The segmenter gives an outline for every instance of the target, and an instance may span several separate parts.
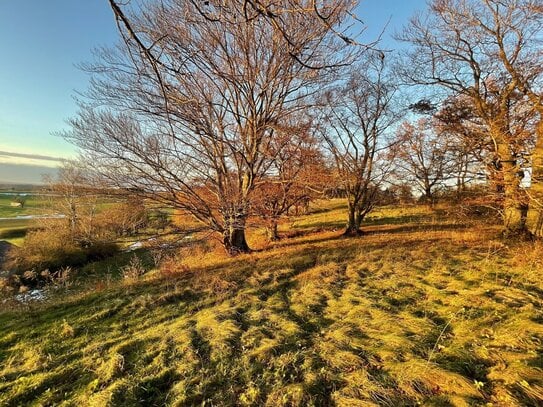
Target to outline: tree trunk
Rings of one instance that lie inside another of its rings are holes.
[[[516,163],[512,159],[506,160],[504,155],[502,155],[503,191],[503,212],[504,232],[507,234],[521,234],[525,232],[526,228],[526,213],[527,209],[523,201],[520,188],[520,180]]]
[[[269,224],[266,228],[267,235],[269,240],[272,241],[278,241],[280,238],[278,232],[278,226],[277,219],[271,219]]]
[[[434,206],[434,198],[430,187],[428,187],[425,189],[424,200],[425,202],[428,207],[433,208]]]
[[[356,211],[355,224],[357,230],[357,234],[361,236],[362,232],[361,228],[362,222],[365,216],[361,210],[360,209]]]
[[[360,234],[360,229],[359,216],[357,216],[357,212],[355,204],[349,202],[348,207],[348,221],[346,229],[343,236],[356,236]]]
[[[77,218],[77,214],[76,209],[74,205],[70,205],[69,221],[69,225],[71,236],[74,237],[76,233],[78,220]]]
[[[543,238],[543,117],[538,125],[538,129],[536,133],[537,137],[536,145],[532,154],[532,163],[531,186],[529,190],[529,209],[527,217],[527,226],[528,230],[534,237]]]
[[[224,232],[223,243],[226,250],[230,255],[236,255],[242,253],[246,253],[251,252],[245,238],[245,229],[233,228]]]
[[[432,187],[430,183],[430,180],[427,175],[425,175],[423,180],[424,186],[424,190],[423,195],[421,200],[429,207],[432,208],[433,206],[433,194]]]
[[[225,223],[225,228],[223,232],[223,244],[228,254],[233,255],[250,252],[250,249],[247,243],[245,235],[245,216],[239,215],[226,220]]]

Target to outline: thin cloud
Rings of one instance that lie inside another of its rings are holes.
[[[14,152],[0,151],[0,156],[7,157],[22,158],[38,160],[51,161],[61,162],[65,160],[64,158],[50,156],[44,155],[34,154],[16,153]]]

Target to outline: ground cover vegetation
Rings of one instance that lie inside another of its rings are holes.
[[[324,202],[312,213],[280,227],[284,233],[298,234],[257,253],[230,258],[223,256],[221,247],[190,246],[157,269],[143,257],[139,265],[150,270],[141,277],[109,275],[104,264],[91,266],[47,305],[26,305],[1,312],[0,357],[0,400],[3,405],[37,404],[92,405],[341,405],[461,405],[536,406],[543,400],[540,350],[543,331],[541,308],[541,245],[527,242],[508,247],[497,237],[500,225],[484,221],[458,222],[441,207],[432,211],[423,205],[401,209],[383,208],[366,220],[366,236],[351,238],[342,237],[344,202]],[[249,240],[255,248],[265,240],[265,230],[258,230]]]
[[[353,1],[167,0],[143,1],[137,5],[108,0],[121,36],[117,46],[96,51],[96,60],[83,66],[91,78],[89,89],[81,94],[78,112],[61,135],[82,151],[79,160],[64,163],[57,178],[48,180],[44,195],[0,195],[0,272],[0,405],[103,405],[434,406],[537,406],[543,404],[542,315],[543,148],[542,68],[543,8],[536,0],[434,0],[396,36],[406,45],[402,52],[382,51],[378,41],[367,40]],[[23,220],[16,215],[48,215]]]

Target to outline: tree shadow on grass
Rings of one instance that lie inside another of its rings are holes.
[[[316,231],[323,230],[340,229],[346,226],[346,220],[329,220],[327,221],[317,221],[309,223],[297,224],[296,220],[292,225],[291,229],[295,230],[299,230]]]
[[[0,238],[3,239],[9,239],[22,238],[26,236],[28,229],[29,228],[23,227],[19,228],[17,228],[2,230],[0,230]]]
[[[405,224],[401,226],[395,227],[388,227],[375,229],[374,227],[363,229],[362,236],[385,234],[398,234],[405,233],[422,232],[426,232],[457,231],[469,229],[470,225],[455,224],[432,224],[424,223],[420,224]]]
[[[364,220],[363,225],[379,226],[384,225],[394,225],[405,224],[422,223],[428,220],[432,216],[428,214],[412,214],[410,215],[404,215],[384,217],[369,217]]]

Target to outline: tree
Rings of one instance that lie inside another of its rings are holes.
[[[16,203],[17,204],[23,209],[26,203],[26,195],[22,194],[24,195],[19,194],[14,198],[12,202]]]
[[[81,168],[77,162],[65,161],[59,169],[56,179],[45,177],[51,200],[50,206],[54,216],[36,220],[30,229],[22,245],[11,253],[12,265],[22,271],[33,269],[40,271],[48,268],[54,271],[66,266],[79,266],[87,262],[108,257],[116,253],[118,249],[114,241],[116,236],[110,225],[110,221],[118,221],[119,217],[117,213],[99,213],[98,199],[100,192],[86,183],[87,178],[85,169]],[[100,222],[100,216],[109,220],[107,224]],[[126,209],[122,216],[127,216]]]
[[[327,24],[315,24],[315,17],[301,12],[283,13],[280,17],[287,35],[278,35],[268,18],[257,12],[249,19],[241,11],[246,3],[242,0],[212,1],[204,2],[206,12],[194,2],[172,1],[144,2],[140,12],[116,13],[125,42],[113,50],[101,50],[96,64],[86,66],[93,79],[78,116],[70,121],[72,129],[63,136],[80,147],[101,177],[111,186],[132,187],[145,197],[188,213],[208,228],[220,234],[227,251],[232,254],[249,251],[244,235],[256,184],[267,174],[273,159],[268,152],[280,126],[292,114],[303,109],[304,102],[360,50],[337,37],[335,29],[349,17],[351,2],[326,0],[318,9],[327,15]],[[277,7],[287,7],[287,2],[276,2]]]
[[[492,40],[496,49],[495,57],[515,83],[517,88],[525,98],[536,118],[536,122],[532,129],[535,136],[535,140],[529,155],[529,163],[531,175],[528,193],[530,208],[527,218],[529,232],[538,237],[543,237],[543,95],[542,91],[543,69],[543,54],[540,49],[543,39],[543,6],[540,1],[532,0],[514,0],[505,2],[496,0],[485,0],[481,6],[474,10],[467,16],[472,23],[478,24],[487,37]]]
[[[433,116],[433,125],[437,133],[441,135],[448,147],[448,152],[451,162],[451,176],[456,179],[456,188],[457,198],[460,199],[467,190],[468,183],[477,182],[481,183],[487,180],[493,180],[497,178],[495,172],[496,164],[493,159],[493,152],[494,148],[485,126],[475,113],[470,104],[470,99],[460,96],[446,99],[440,108]]]
[[[68,229],[72,240],[77,241],[84,239],[84,229],[88,229],[96,212],[96,201],[94,192],[89,191],[84,185],[86,177],[84,170],[75,162],[65,161],[58,170],[57,178],[45,177],[48,189],[52,193],[51,200],[51,205],[54,209],[56,213],[66,220]]]
[[[46,222],[49,229],[62,228],[67,230],[71,242],[82,247],[90,247],[96,243],[113,242],[118,236],[134,235],[141,229],[146,226],[148,212],[142,199],[126,190],[107,190],[101,185],[93,183],[92,175],[77,161],[66,161],[59,169],[56,179],[46,178],[48,189],[51,193],[51,208],[56,216],[52,222]]]
[[[395,174],[398,179],[414,184],[427,204],[434,205],[436,188],[444,186],[445,181],[450,177],[452,170],[450,151],[449,145],[435,131],[430,119],[422,118],[414,124],[404,121],[398,130],[397,141],[394,146],[394,154]]]
[[[521,232],[525,230],[526,202],[521,185],[523,160],[527,145],[525,132],[514,129],[510,120],[513,110],[520,111],[525,101],[519,91],[519,81],[500,62],[500,37],[507,36],[508,42],[520,57],[530,46],[534,36],[519,25],[507,33],[498,29],[494,33],[487,27],[495,27],[495,13],[491,10],[506,10],[513,11],[518,7],[531,5],[535,7],[537,3],[527,0],[512,1],[516,5],[511,8],[498,0],[433,0],[426,15],[413,18],[399,38],[414,45],[406,54],[406,61],[401,72],[402,76],[415,84],[436,86],[443,89],[450,95],[457,95],[467,98],[476,115],[484,124],[493,149],[494,175],[502,189],[504,229],[508,232]]]
[[[385,162],[379,162],[379,153],[383,151],[387,145],[385,138],[387,132],[396,121],[398,116],[394,108],[394,96],[397,88],[387,72],[383,55],[370,55],[363,65],[354,66],[347,80],[327,94],[322,114],[322,135],[324,143],[335,165],[336,183],[346,196],[348,203],[348,219],[345,235],[356,235],[360,233],[360,227],[364,218],[374,207],[379,188],[388,172]]]
[[[95,217],[94,226],[94,234],[102,233],[104,239],[113,238],[120,236],[134,236],[142,229],[148,225],[148,211],[143,201],[136,196],[132,196],[126,193],[122,195],[118,193],[115,197],[115,202],[108,203],[107,207],[102,209]]]
[[[326,168],[322,154],[317,147],[318,143],[313,135],[311,126],[308,124],[302,127],[294,126],[290,131],[283,131],[271,147],[270,153],[274,158],[270,166],[269,175],[257,184],[252,205],[252,212],[257,216],[265,221],[268,238],[272,241],[279,240],[278,229],[278,222],[280,218],[288,213],[292,209],[306,204],[322,191],[327,178]]]

